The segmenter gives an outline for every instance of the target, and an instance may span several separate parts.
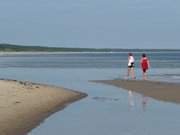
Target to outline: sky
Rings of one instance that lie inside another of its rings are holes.
[[[24,45],[66,47],[100,48],[180,48],[180,0],[28,0],[0,0],[0,43],[8,43]]]

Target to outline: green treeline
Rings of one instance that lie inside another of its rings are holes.
[[[132,52],[137,51],[141,52],[142,50],[142,52],[147,51],[145,52],[154,51],[177,51],[177,49],[118,49],[118,48],[116,49],[112,48],[114,49],[108,48],[97,48],[99,49],[93,48],[72,48],[56,47],[50,47],[34,46],[24,46],[20,45],[4,44],[0,44],[0,51],[3,52]],[[180,49],[178,49],[179,50],[180,52]]]

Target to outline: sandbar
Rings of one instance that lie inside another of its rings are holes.
[[[158,100],[170,102],[176,103],[180,103],[180,84],[178,83],[162,82],[158,81],[142,80],[96,80],[91,82],[102,83],[118,87],[122,88],[125,90],[130,90],[141,94],[145,96],[151,97]]]
[[[27,81],[7,80],[2,80],[4,79],[0,80],[0,135],[24,135],[31,131],[34,128],[40,124],[46,118],[53,113],[62,109],[71,103],[87,96],[87,94],[68,89],[60,87],[53,86],[42,84],[38,84]]]

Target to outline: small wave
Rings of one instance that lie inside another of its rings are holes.
[[[175,76],[170,76],[174,79],[180,79],[180,75],[176,76],[178,75],[173,75]]]

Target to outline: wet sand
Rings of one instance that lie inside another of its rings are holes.
[[[86,96],[88,96],[86,94],[71,90],[60,87],[50,86],[41,84],[37,84],[29,82],[25,82],[13,80],[0,80],[0,131],[0,135],[25,135],[35,127],[41,123],[47,117],[51,114],[65,107],[69,104]]]
[[[176,83],[163,82],[153,81],[134,80],[98,80],[96,81],[92,81],[92,82],[108,84],[109,85],[114,85],[112,86],[120,87],[126,90],[130,90],[141,94],[145,96],[151,97],[155,99],[169,102],[180,103],[180,84]]]

